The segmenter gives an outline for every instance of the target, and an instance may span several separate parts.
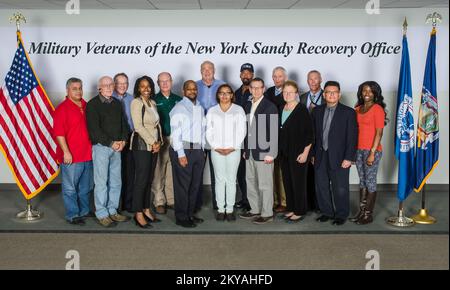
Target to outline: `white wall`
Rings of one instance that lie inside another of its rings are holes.
[[[117,44],[145,45],[159,41],[186,44],[189,40],[215,44],[221,41],[241,42],[246,41],[252,43],[259,41],[276,43],[305,41],[311,44],[361,44],[367,41],[385,41],[393,45],[401,45],[401,26],[406,15],[409,25],[408,36],[410,52],[416,119],[417,115],[430,27],[424,23],[426,15],[435,11],[442,14],[444,21],[438,26],[437,47],[437,59],[438,93],[440,120],[440,163],[428,183],[448,184],[448,112],[449,98],[448,79],[449,75],[448,60],[448,9],[391,9],[381,11],[381,15],[367,15],[364,10],[242,10],[158,11],[106,10],[81,10],[81,15],[66,15],[64,11],[30,10],[21,11],[27,18],[27,24],[21,25],[26,48],[33,41],[51,41],[84,46],[88,40]],[[379,183],[396,183],[397,165],[393,153],[393,142],[395,119],[396,93],[401,55],[383,55],[375,59],[359,54],[351,57],[331,55],[305,56],[293,54],[287,57],[276,55],[222,55],[215,53],[208,55],[176,55],[168,56],[158,55],[152,58],[142,54],[131,56],[109,55],[93,56],[82,51],[76,58],[66,55],[30,55],[36,71],[55,106],[64,98],[64,81],[71,76],[80,76],[85,82],[85,98],[90,99],[94,94],[96,81],[100,75],[124,71],[129,73],[132,85],[136,77],[146,73],[155,79],[158,73],[163,70],[172,71],[175,82],[175,90],[179,91],[183,81],[187,79],[199,79],[199,64],[206,59],[210,59],[216,63],[217,77],[228,81],[235,87],[239,86],[239,65],[248,61],[255,65],[257,75],[261,76],[271,85],[271,70],[274,66],[281,65],[287,68],[291,78],[298,81],[302,90],[307,89],[305,77],[308,70],[317,69],[322,72],[324,80],[333,79],[340,81],[343,92],[343,102],[354,106],[358,84],[368,79],[378,81],[382,86],[391,121],[385,129],[383,140],[384,154],[378,178]],[[0,51],[0,78],[2,83],[11,62],[15,47],[15,27],[7,21],[14,11],[0,10],[0,33],[2,40]],[[0,161],[0,183],[11,183],[15,182],[2,155]],[[351,183],[358,183],[357,173],[353,167],[351,174]]]

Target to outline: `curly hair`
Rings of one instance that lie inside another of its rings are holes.
[[[141,81],[146,80],[148,81],[151,89],[150,95],[149,99],[154,99],[155,93],[155,86],[154,82],[150,76],[144,75],[136,80],[133,93],[134,94],[134,98],[139,98],[140,96],[139,89],[139,85]]]
[[[386,104],[384,102],[384,98],[382,94],[382,90],[380,86],[377,82],[373,81],[366,81],[359,85],[357,95],[358,100],[356,106],[360,106],[364,105],[364,98],[362,93],[364,88],[364,87],[368,86],[371,90],[374,96],[374,103],[380,105],[383,109],[385,113],[385,126],[389,120],[387,116]]]

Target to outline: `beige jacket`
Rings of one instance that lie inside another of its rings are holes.
[[[156,107],[156,103],[152,100],[148,102],[144,102],[142,98],[135,98],[131,103],[131,117],[133,122],[134,130],[133,134],[138,133],[144,140],[147,144],[147,150],[151,151],[153,144],[158,141],[158,134],[160,135],[159,138],[162,144],[162,131],[160,125],[160,119],[158,115]],[[143,104],[145,107],[145,111],[143,121],[142,118],[142,108]],[[130,149],[132,148],[132,144],[130,144]],[[133,140],[133,138],[130,139]]]

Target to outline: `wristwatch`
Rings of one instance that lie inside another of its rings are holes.
[[[376,149],[372,148],[370,149],[371,153],[375,153],[376,151]]]

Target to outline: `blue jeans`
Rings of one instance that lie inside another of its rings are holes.
[[[88,214],[90,210],[89,203],[89,199],[93,186],[92,170],[93,171],[92,161],[83,162],[73,163],[69,165],[63,164],[61,165],[62,181],[62,196],[66,212],[65,215],[66,220],[71,221],[75,218],[84,216]]]
[[[94,171],[94,182],[95,186],[94,191],[94,198],[96,211],[95,214],[98,219],[102,219],[117,213],[117,209],[119,205],[121,190],[121,152],[114,151],[111,147],[107,147],[99,144],[97,144],[92,147],[92,152]]]

